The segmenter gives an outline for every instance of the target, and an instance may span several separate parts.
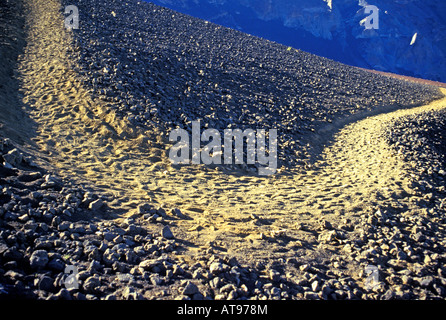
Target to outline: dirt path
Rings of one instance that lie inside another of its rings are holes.
[[[270,177],[229,174],[201,166],[187,166],[172,169],[165,156],[166,147],[156,140],[157,134],[139,131],[107,110],[102,102],[95,99],[79,80],[67,51],[70,47],[70,32],[63,28],[63,20],[58,0],[26,1],[28,34],[25,52],[20,59],[19,74],[27,113],[32,121],[12,123],[18,131],[31,137],[36,146],[29,145],[30,151],[46,160],[42,165],[57,168],[60,175],[76,179],[112,196],[108,205],[129,214],[137,205],[146,201],[162,204],[167,208],[180,208],[186,217],[171,217],[167,220],[176,237],[190,242],[190,248],[205,248],[212,245],[233,255],[251,259],[325,255],[331,247],[321,246],[320,234],[330,226],[321,227],[321,221],[330,222],[333,227],[354,227],[356,220],[366,218],[380,206],[400,204],[411,207],[411,198],[416,197],[408,187],[409,182],[404,172],[405,165],[388,147],[380,135],[387,122],[396,117],[446,107],[446,97],[426,106],[374,116],[348,125],[337,133],[331,146],[325,149],[322,158],[308,171],[297,170]],[[161,228],[155,224],[148,224],[148,228]]]

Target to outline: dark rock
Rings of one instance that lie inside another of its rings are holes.
[[[200,292],[197,286],[192,282],[188,281],[184,287],[182,291],[182,294],[187,295],[193,295]]]
[[[16,248],[18,247],[13,246],[5,251],[3,254],[3,258],[7,261],[13,260],[14,261],[20,261],[23,257],[24,255]]]
[[[54,258],[56,259],[51,259],[47,265],[47,268],[50,270],[57,272],[61,272],[63,271],[65,267],[65,263],[60,259],[58,258]]]
[[[101,199],[98,199],[94,201],[89,204],[89,209],[93,211],[95,211],[99,210],[103,207],[104,203]]]
[[[99,278],[95,276],[92,276],[88,278],[84,281],[83,288],[84,289],[86,293],[94,293],[98,290],[101,285],[101,282]]]
[[[50,277],[45,275],[38,279],[37,278],[38,282],[37,285],[39,290],[47,291],[48,292],[55,292],[56,288],[54,286],[54,279],[53,279]]]
[[[169,225],[168,227],[167,225],[163,227],[162,232],[162,237],[166,238],[167,239],[173,239],[174,237],[173,233],[172,232],[169,227]]]
[[[37,250],[33,252],[29,260],[30,266],[31,268],[36,269],[41,269],[45,267],[48,264],[49,260],[48,254],[47,251],[43,250]]]

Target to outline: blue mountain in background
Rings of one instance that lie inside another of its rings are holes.
[[[286,45],[351,65],[361,67],[411,76],[437,81],[446,82],[446,1],[430,0],[376,0],[370,1],[356,0],[150,0],[150,2],[215,23]],[[364,10],[369,4],[379,8],[379,29],[365,29],[364,20],[368,15]]]

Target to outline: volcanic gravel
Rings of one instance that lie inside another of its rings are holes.
[[[446,297],[445,241],[444,234],[444,203],[427,199],[420,204],[426,211],[426,215],[417,215],[407,211],[396,215],[390,207],[377,210],[375,214],[364,218],[354,229],[361,232],[359,237],[341,237],[345,230],[333,228],[329,223],[321,224],[321,245],[338,241],[342,242],[342,250],[328,258],[312,261],[290,258],[244,266],[232,257],[218,253],[212,245],[187,260],[181,258],[183,244],[168,227],[168,221],[178,214],[147,203],[140,204],[136,213],[120,222],[106,219],[115,217],[107,206],[108,196],[96,194],[86,186],[76,185],[36,166],[33,161],[8,139],[0,139],[0,228],[0,299],[127,300],[156,299],[211,300],[254,299],[373,299],[437,299]],[[148,232],[143,226],[149,222],[163,226],[158,233]],[[72,287],[69,269],[75,266],[78,287]],[[365,271],[354,276],[351,270],[355,266]],[[368,268],[375,272],[376,278],[367,273]]]
[[[440,204],[445,201],[446,157],[446,111],[432,111],[425,113],[398,118],[397,120],[393,121],[384,134],[389,144],[408,164],[413,178],[412,185],[414,189],[423,192]],[[440,206],[445,207],[446,203]]]

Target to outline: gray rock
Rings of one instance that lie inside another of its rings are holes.
[[[172,213],[175,217],[176,216],[181,219],[185,219],[186,217],[181,211],[181,210],[177,208],[173,208],[175,209],[172,209]]]
[[[163,227],[162,232],[162,237],[168,239],[173,239],[174,237],[174,236],[170,228],[167,225]]]
[[[137,263],[139,259],[139,256],[134,251],[130,250],[128,250],[125,254],[125,256],[126,262],[133,265]]]
[[[118,244],[122,242],[123,241],[123,237],[120,235],[118,235],[114,238],[113,238],[112,242],[116,244]]]
[[[41,269],[45,267],[48,264],[49,260],[48,254],[47,251],[43,250],[37,250],[33,252],[30,258],[30,267],[34,269]]]
[[[5,250],[3,254],[3,258],[7,261],[18,261],[22,259],[23,258],[23,254],[18,250],[16,246],[14,246]]]
[[[309,300],[316,300],[320,299],[318,295],[316,295],[318,294],[310,291],[305,291],[304,294],[304,299]]]
[[[143,228],[134,224],[130,224],[125,231],[127,235],[135,236],[135,235],[143,233]]]
[[[106,249],[103,255],[103,259],[104,263],[108,266],[111,266],[114,262],[118,261],[119,257],[119,255],[114,251],[109,248],[107,249]]]
[[[221,285],[221,279],[218,277],[216,277],[212,279],[208,283],[211,288],[216,289]]]
[[[407,255],[404,251],[400,250],[398,250],[396,254],[396,257],[400,260],[405,260],[407,259]]]
[[[35,242],[35,249],[43,249],[47,250],[52,248],[53,246],[53,241],[38,239],[36,239]]]
[[[219,262],[213,262],[209,267],[209,271],[213,274],[218,274],[223,272],[227,270],[228,266],[225,265]]]
[[[126,271],[126,266],[125,264],[118,261],[114,261],[112,265],[112,269],[117,272],[121,273]]]
[[[72,297],[70,292],[66,288],[62,288],[55,296],[56,299],[63,300],[72,300]]]
[[[220,289],[220,293],[228,293],[232,291],[237,289],[235,285],[233,284],[227,284],[223,286]]]
[[[200,292],[197,286],[192,282],[188,281],[182,291],[182,294],[187,295],[193,295]]]
[[[97,291],[101,284],[100,279],[96,276],[91,276],[85,280],[83,287],[86,292],[89,293],[93,293]]]
[[[318,292],[320,288],[319,282],[316,280],[314,280],[311,284],[312,291],[314,292]]]
[[[66,221],[63,221],[59,223],[58,226],[58,230],[61,231],[65,231],[69,229],[70,225],[70,223]]]
[[[22,162],[23,158],[23,155],[15,148],[14,148],[6,154],[3,154],[3,158],[5,161],[13,166],[17,166],[18,165]]]
[[[176,275],[182,275],[186,272],[185,271],[180,265],[176,264],[175,263],[172,267],[173,274]]]
[[[140,204],[137,208],[137,213],[140,214],[144,214],[148,212],[152,207],[149,203],[143,203],[145,204]]]
[[[103,267],[100,263],[99,261],[95,260],[93,260],[89,265],[88,269],[87,270],[91,272],[95,272],[103,268]]]
[[[272,287],[270,290],[270,295],[273,296],[279,296],[281,295],[281,291],[280,289],[276,287]],[[229,296],[228,297],[229,299]]]
[[[104,240],[112,242],[114,238],[115,239],[118,235],[118,234],[114,232],[113,232],[108,231],[103,233]]]
[[[164,218],[168,217],[167,216],[165,209],[161,207],[160,206],[157,210],[157,214]]]
[[[427,277],[423,277],[420,282],[420,286],[424,288],[426,288],[431,287],[434,283],[434,278],[431,276],[425,276]]]
[[[148,270],[156,273],[161,271],[163,268],[162,262],[156,259],[148,259],[139,263],[139,267],[143,269],[144,270]]]
[[[44,275],[46,276],[43,276],[39,279],[37,279],[38,281],[37,285],[40,291],[41,290],[49,292],[54,292],[55,290],[54,283],[54,279],[51,278],[51,277]]]
[[[101,209],[104,204],[104,202],[100,199],[98,199],[94,201],[89,204],[89,209],[93,211],[97,211],[97,210]]]
[[[51,259],[47,265],[47,268],[56,272],[61,272],[63,271],[65,267],[65,263],[60,259],[58,258],[54,258],[56,259]]]

